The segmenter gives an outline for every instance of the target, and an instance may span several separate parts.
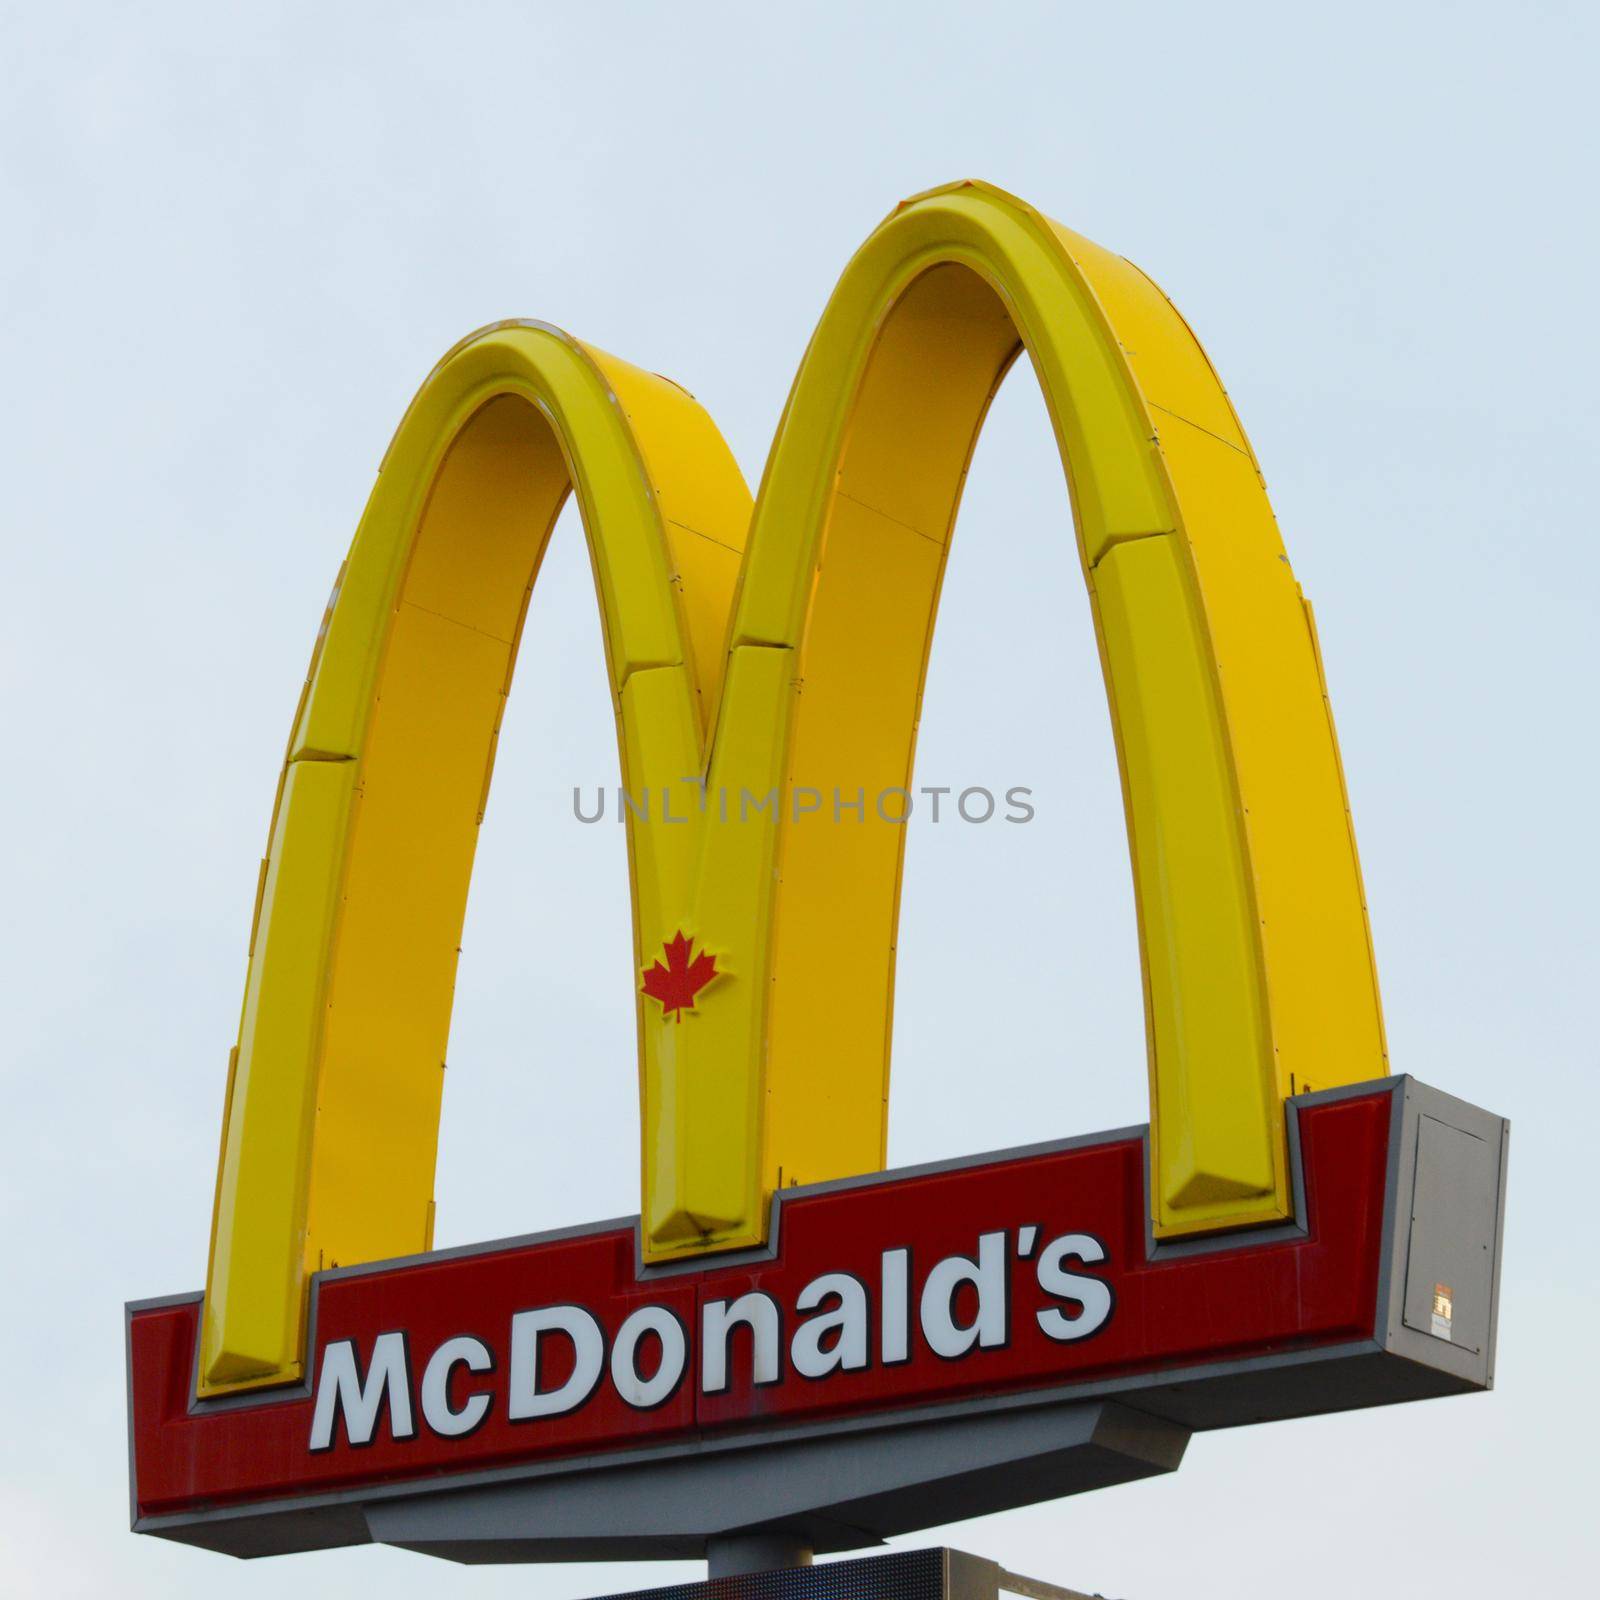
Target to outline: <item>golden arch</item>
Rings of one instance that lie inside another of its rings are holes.
[[[950,533],[974,442],[995,387],[1021,348],[1041,381],[1067,471],[1121,762],[1140,926],[1151,1078],[1152,1222],[1161,1236],[1275,1220],[1290,1214],[1281,1100],[1386,1071],[1380,1010],[1355,848],[1310,615],[1293,578],[1247,441],[1208,361],[1174,307],[1141,272],[995,189],[964,183],[904,202],[845,269],[796,376],[755,506],[714,425],[686,392],[540,324],[500,323],[464,341],[427,378],[391,445],[324,622],[284,766],[258,900],[240,1037],[230,1068],[203,1336],[202,1390],[285,1381],[300,1372],[306,1283],[312,1270],[428,1248],[444,1046],[472,856],[524,609],[552,523],[569,490],[577,493],[595,570],[626,786],[659,791],[695,777],[712,794],[908,788],[924,670]],[[685,1024],[640,999],[644,1250],[653,1260],[760,1240],[772,1188],[881,1167],[903,827],[759,810],[724,820],[713,803],[684,825],[634,818],[629,825],[636,958],[643,968],[680,929],[713,951],[728,978],[707,989]]]

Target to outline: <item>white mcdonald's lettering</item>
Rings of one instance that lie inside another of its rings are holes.
[[[1083,1309],[1075,1316],[1069,1317],[1054,1307],[1036,1312],[1036,1321],[1046,1336],[1059,1342],[1075,1341],[1089,1336],[1105,1323],[1111,1314],[1113,1300],[1111,1288],[1102,1278],[1063,1271],[1063,1263],[1072,1259],[1091,1264],[1104,1261],[1106,1253],[1099,1240],[1087,1234],[1069,1234],[1053,1240],[1041,1255],[1037,1269],[1038,1281],[1045,1292],[1056,1298],[1077,1302]]]
[[[798,1375],[808,1378],[821,1378],[836,1370],[858,1370],[868,1366],[868,1311],[866,1286],[851,1273],[830,1273],[817,1277],[802,1290],[796,1301],[797,1312],[814,1311],[830,1299],[836,1304],[799,1324],[791,1344],[791,1362]]]
[[[610,1367],[613,1384],[625,1402],[636,1409],[651,1409],[663,1403],[675,1393],[685,1374],[687,1363],[687,1338],[683,1325],[673,1313],[659,1305],[646,1305],[632,1312],[621,1326],[613,1346]],[[639,1372],[639,1345],[647,1334],[654,1336],[660,1346],[654,1372],[647,1378]]]
[[[910,1284],[910,1250],[902,1248],[884,1252],[881,1263],[882,1296],[881,1307],[880,1350],[882,1363],[887,1366],[901,1364],[910,1359],[909,1328]]]
[[[914,1299],[910,1250],[889,1249],[880,1253],[874,1341],[874,1297],[863,1279],[844,1271],[820,1273],[801,1288],[788,1315],[773,1295],[760,1289],[704,1303],[700,1321],[699,1391],[709,1396],[725,1392],[739,1382],[758,1388],[784,1382],[789,1375],[814,1382],[870,1367],[874,1345],[885,1367],[913,1360],[920,1349],[948,1362],[1040,1335],[1055,1343],[1079,1342],[1102,1329],[1114,1314],[1115,1296],[1106,1278],[1079,1268],[1108,1265],[1106,1247],[1090,1233],[1064,1233],[1034,1252],[1039,1229],[1031,1224],[1012,1235],[998,1230],[979,1235],[975,1254],[954,1253],[933,1263]],[[419,1400],[423,1422],[436,1437],[459,1438],[475,1432],[501,1404],[510,1423],[555,1419],[582,1409],[608,1377],[617,1396],[633,1410],[651,1410],[672,1399],[693,1367],[689,1330],[670,1308],[651,1302],[631,1309],[608,1344],[600,1316],[585,1306],[563,1303],[517,1311],[510,1317],[506,1377],[490,1343],[475,1334],[453,1335],[433,1349],[422,1372]],[[364,1369],[354,1339],[331,1342],[324,1349],[317,1381],[309,1449],[332,1449],[341,1416],[350,1447],[373,1443],[385,1405],[392,1439],[413,1438],[413,1371],[408,1333],[399,1329],[378,1334]],[[1013,1265],[1031,1258],[1042,1301],[1030,1316],[1012,1314]],[[555,1339],[572,1362],[565,1380],[541,1389],[541,1353]],[[915,1303],[920,1346],[913,1347],[911,1308]]]
[[[728,1388],[728,1350],[733,1329],[741,1323],[750,1329],[752,1350],[751,1364],[752,1382],[759,1387],[781,1381],[780,1358],[781,1314],[776,1301],[768,1293],[750,1292],[732,1301],[709,1301],[702,1311],[702,1389],[709,1395]]]
[[[923,1335],[936,1354],[950,1360],[966,1354],[975,1344],[982,1348],[1003,1347],[1008,1341],[1006,1294],[1006,1235],[998,1231],[981,1235],[977,1260],[955,1255],[939,1262],[928,1276],[921,1296],[920,1319]],[[970,1323],[958,1322],[955,1306],[959,1289],[969,1283],[975,1290],[977,1309]]]
[[[591,1396],[599,1380],[604,1360],[604,1339],[598,1320],[583,1307],[568,1304],[551,1306],[516,1313],[511,1321],[511,1360],[508,1416],[514,1423],[576,1410]],[[538,1389],[540,1336],[551,1332],[562,1334],[570,1341],[574,1357],[572,1372],[563,1384],[545,1392]]]
[[[373,1442],[380,1408],[387,1395],[392,1436],[400,1440],[414,1435],[411,1399],[411,1377],[406,1335],[399,1331],[381,1333],[374,1342],[372,1356],[363,1380],[353,1340],[331,1342],[325,1351],[314,1409],[310,1449],[316,1452],[333,1446],[337,1415],[343,1413],[349,1445],[356,1448]]]
[[[493,1355],[486,1344],[471,1335],[444,1340],[429,1360],[422,1382],[421,1403],[424,1418],[433,1432],[446,1437],[459,1437],[472,1433],[486,1419],[491,1401],[487,1392],[473,1393],[460,1408],[451,1407],[449,1395],[452,1375],[459,1365],[474,1373],[490,1373],[494,1367]]]

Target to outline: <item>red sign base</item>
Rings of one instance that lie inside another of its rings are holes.
[[[820,1551],[860,1548],[893,1534],[1175,1468],[1190,1431],[1487,1388],[1492,1381],[1506,1124],[1404,1077],[1380,1085],[1301,1096],[1288,1107],[1299,1222],[1279,1228],[1156,1246],[1148,1230],[1144,1129],[783,1192],[776,1202],[770,1250],[646,1270],[631,1220],[323,1273],[313,1285],[307,1384],[206,1403],[195,1399],[199,1296],[130,1305],[128,1333],[134,1528],[247,1556],[378,1540],[471,1561],[701,1555],[708,1540],[770,1527],[795,1531]]]

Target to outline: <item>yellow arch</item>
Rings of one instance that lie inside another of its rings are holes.
[[[499,325],[460,345],[426,381],[391,447],[330,611],[290,746],[263,881],[220,1165],[202,1360],[203,1389],[281,1381],[298,1373],[308,1272],[426,1248],[449,993],[475,837],[526,593],[568,483],[576,486],[594,561],[627,787],[658,791],[697,776],[711,796],[906,787],[943,561],[971,449],[993,390],[1020,347],[1033,358],[1066,461],[1122,763],[1145,971],[1152,1082],[1152,1217],[1162,1235],[1272,1219],[1289,1213],[1281,1101],[1287,1093],[1380,1075],[1384,1048],[1359,876],[1311,627],[1233,409],[1181,317],[1139,272],[992,188],[966,184],[908,201],[874,233],[847,269],[813,338],[781,422],[740,569],[749,496],[710,419],[679,389],[538,325]],[[714,952],[724,974],[683,1023],[640,1001],[644,1247],[655,1258],[758,1240],[772,1188],[881,1166],[902,829],[868,814],[859,826],[775,808],[725,820],[715,800],[686,826],[652,814],[629,824],[636,950],[642,967],[681,929]]]
[[[790,733],[790,778],[823,789],[907,785],[924,668],[945,554],[972,448],[992,393],[1020,347],[1032,357],[1066,466],[1121,760],[1144,962],[1154,1142],[1152,1216],[1158,1236],[1273,1220],[1289,1213],[1281,1099],[1295,1091],[1363,1080],[1386,1071],[1381,1016],[1357,857],[1309,609],[1293,578],[1251,449],[1211,364],[1176,309],[1139,269],[991,187],[968,183],[909,200],[874,233],[847,268],[815,332],[781,422],[755,513],[733,632],[734,651],[757,643],[794,650],[803,687]],[[767,1177],[869,1169],[883,1157],[900,829],[875,844],[809,818],[782,837],[768,1049]]]
[[[525,607],[552,524],[574,486],[590,538],[610,679],[619,702],[631,702],[647,680],[681,745],[661,752],[676,776],[699,763],[704,692],[713,694],[750,500],[742,478],[711,422],[684,391],[538,324],[501,324],[462,342],[429,376],[396,433],[330,603],[291,735],[260,880],[239,1044],[230,1064],[203,1335],[202,1388],[212,1390],[291,1376],[299,1363],[307,1275],[321,1267],[414,1252],[431,1242],[433,1165],[456,957],[474,848]],[[649,857],[635,864],[636,898],[645,905],[676,890],[651,886]],[[646,782],[622,740],[625,781]]]

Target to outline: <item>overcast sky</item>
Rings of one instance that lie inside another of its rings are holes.
[[[8,1263],[0,1303],[0,1590],[11,1596],[238,1596],[579,1596],[697,1575],[694,1566],[464,1570],[374,1547],[246,1565],[127,1532],[121,1303],[202,1286],[224,1073],[237,1022],[251,903],[283,741],[321,609],[391,431],[430,364],[463,333],[502,316],[541,317],[686,384],[717,418],[753,482],[811,326],[849,253],[901,196],[956,177],[987,177],[1148,269],[1206,341],[1254,440],[1298,574],[1316,604],[1372,912],[1394,1067],[1514,1119],[1498,1387],[1494,1394],[1197,1437],[1177,1475],[925,1534],[1053,1581],[1148,1600],[1500,1593],[1592,1577],[1595,1402],[1596,951],[1594,125],[1596,35],[1577,5],[975,5],[323,4],[7,6],[0,29],[5,391],[0,980],[7,1137],[0,1178]],[[1031,826],[913,826],[903,906],[890,1154],[897,1164],[1145,1120],[1145,1063],[1133,910],[1112,745],[1061,473],[1030,371],[1008,380],[977,454],[947,583],[919,751],[919,782],[1034,789]],[[636,1210],[636,1091],[623,837],[570,819],[570,787],[616,777],[596,614],[579,529],[567,518],[532,603],[465,930],[438,1183],[438,1243],[460,1243]]]

